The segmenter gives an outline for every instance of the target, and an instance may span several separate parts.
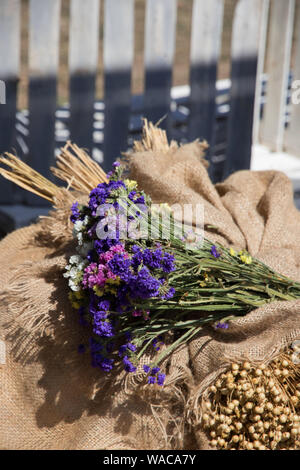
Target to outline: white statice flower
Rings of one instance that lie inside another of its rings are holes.
[[[83,235],[86,230],[86,226],[88,225],[89,221],[90,220],[88,216],[84,216],[86,217],[82,220],[78,220],[74,223],[73,230],[73,234],[74,238],[77,238],[78,244],[80,247],[83,243]]]
[[[88,263],[87,260],[86,260],[79,255],[72,255],[69,260],[69,264],[65,267],[66,272],[62,275],[68,279],[68,283],[71,290],[75,291],[79,291],[81,288],[80,284],[83,276],[83,272]]]

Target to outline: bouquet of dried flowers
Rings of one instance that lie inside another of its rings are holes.
[[[78,311],[80,323],[91,329],[90,345],[79,345],[79,352],[83,353],[88,347],[92,357],[92,364],[108,373],[115,367],[124,367],[125,371],[131,373],[136,372],[141,358],[146,351],[154,353],[152,363],[142,365],[149,384],[164,385],[165,375],[159,366],[166,357],[181,344],[190,340],[198,333],[203,325],[208,323],[217,328],[228,328],[232,317],[245,315],[252,310],[274,300],[291,300],[300,297],[300,285],[276,273],[246,252],[236,252],[202,238],[196,230],[189,229],[175,220],[170,210],[164,205],[161,211],[151,205],[151,198],[140,190],[136,182],[123,177],[123,167],[117,161],[106,182],[99,183],[90,193],[88,205],[73,204],[71,218],[74,225],[73,233],[77,240],[77,253],[70,257],[64,276],[68,278],[72,305]]]

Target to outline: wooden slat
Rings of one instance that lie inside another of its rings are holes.
[[[300,8],[298,8],[296,21],[295,26],[296,35],[295,54],[295,62],[293,70],[293,79],[291,93],[292,93],[291,100],[291,109],[290,122],[289,126],[286,131],[285,140],[285,150],[290,153],[294,155],[300,156]]]
[[[202,138],[207,140],[212,150],[214,137],[216,100],[216,87],[217,71],[220,49],[223,19],[223,0],[194,0],[192,24],[190,84],[191,88],[190,101],[190,113],[188,131],[189,140],[191,141],[197,138]]]
[[[177,0],[147,0],[146,11],[145,44],[145,116],[155,123],[166,115],[166,119],[161,122],[161,127],[166,129],[169,135],[170,131],[170,90],[172,82],[172,69],[175,46],[176,18],[177,18]]]
[[[267,100],[265,105],[263,119],[261,127],[261,142],[269,147],[272,151],[281,151],[283,145],[284,125],[286,106],[288,79],[289,72],[293,25],[295,2],[294,0],[273,0],[272,4],[270,20],[270,33],[268,46],[267,67],[268,80],[267,87]]]
[[[259,137],[259,133],[261,110],[261,101],[263,85],[262,80],[262,75],[264,71],[265,56],[266,50],[266,46],[268,23],[270,7],[270,0],[262,0],[262,8],[260,29],[259,44],[258,60],[257,67],[256,88],[255,95],[254,116],[253,131],[253,143],[258,143]]]
[[[239,0],[235,12],[233,30],[231,54],[232,54],[231,77],[230,106],[230,112],[228,126],[226,157],[223,176],[225,177],[235,171],[250,168],[255,93],[258,49],[259,45],[259,40],[261,9],[262,5],[261,0]]]
[[[6,151],[12,151],[15,146],[15,142],[16,136],[15,131],[17,84],[19,69],[20,39],[20,0],[1,0],[0,9],[0,79],[2,82],[2,94],[5,90],[5,104],[0,104],[0,154]],[[0,203],[12,203],[14,190],[11,183],[1,178],[0,185]]]
[[[95,94],[95,84],[98,59],[99,35],[99,20],[100,4],[99,0],[87,0],[83,3],[82,0],[72,0],[71,5],[70,30],[69,62],[70,76],[70,129],[71,139],[78,145],[87,149],[91,153],[93,144],[93,121]]]
[[[29,71],[30,75],[29,92],[29,114],[30,118],[29,129],[29,163],[37,170],[47,177],[52,177],[49,168],[54,162],[54,148],[56,97],[56,78],[58,63],[59,31],[60,25],[60,8],[61,4],[60,0],[30,0],[29,12],[30,16],[29,25]],[[41,200],[35,196],[28,194],[27,201],[33,204],[41,204]]]
[[[105,83],[105,122],[104,145],[104,168],[109,169],[113,161],[119,156],[121,151],[125,151],[127,148],[128,128],[129,124],[131,100],[131,72],[133,60],[134,46],[134,0],[105,0],[105,7],[104,30],[104,61]]]

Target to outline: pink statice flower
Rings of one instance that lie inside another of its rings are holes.
[[[95,263],[91,263],[86,269],[85,267],[82,283],[85,288],[92,288],[95,286],[102,287],[105,285],[106,279],[105,266],[103,265],[98,265]]]

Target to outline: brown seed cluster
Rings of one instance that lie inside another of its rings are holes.
[[[248,361],[241,364],[234,363],[228,371],[222,374],[208,390],[203,399],[202,425],[209,438],[211,445],[219,449],[235,450],[300,449],[300,366],[293,363],[291,359],[292,351],[288,350],[267,365],[252,366]]]

